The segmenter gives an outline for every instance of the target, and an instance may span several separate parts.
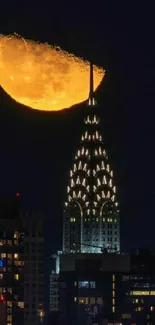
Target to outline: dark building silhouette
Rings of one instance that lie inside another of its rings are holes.
[[[43,217],[37,214],[23,213],[20,212],[20,194],[16,192],[16,195],[11,197],[5,197],[0,199],[0,324],[11,325],[20,325],[24,324],[33,325],[43,324],[45,314],[44,309],[44,236]]]
[[[44,219],[41,214],[29,213],[24,213],[20,215],[23,222],[24,234],[24,325],[38,325],[43,324],[45,315],[45,307],[44,303],[45,297],[44,282],[45,284],[44,271],[45,264],[44,257]]]
[[[129,325],[151,325],[155,324],[155,254],[149,254],[139,253],[138,255],[120,254],[61,254],[60,259],[59,290],[60,304],[60,324],[66,323],[69,324],[88,324]]]
[[[22,222],[20,218],[19,203],[19,197],[17,193],[15,197],[6,197],[0,199],[0,306],[1,313],[0,314],[0,318],[5,319],[5,324],[10,325],[19,325],[23,324],[24,318],[24,255],[24,236]]]

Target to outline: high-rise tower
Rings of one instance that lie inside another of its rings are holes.
[[[64,209],[63,226],[63,252],[92,252],[96,253],[101,252],[103,248],[109,252],[120,252],[120,238],[119,215],[118,203],[116,199],[116,188],[113,177],[113,171],[110,166],[107,154],[104,145],[103,138],[100,132],[100,121],[98,117],[95,113],[96,102],[94,97],[93,84],[93,67],[91,63],[90,68],[90,89],[88,103],[90,110],[90,114],[84,119],[85,129],[81,137],[81,144],[75,155],[73,165],[69,177],[69,183],[67,187],[67,198]]]

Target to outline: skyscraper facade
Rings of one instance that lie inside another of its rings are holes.
[[[44,273],[44,220],[42,214],[30,213],[22,213],[21,218],[23,222],[24,234],[24,324],[27,325],[43,324],[45,316],[45,310],[44,301],[45,297],[44,286],[44,280],[45,282]]]
[[[19,215],[19,207],[18,196],[14,197],[0,198],[0,324],[5,325],[19,325],[23,324],[24,320],[24,285],[23,287],[24,279],[24,236],[22,222]]]
[[[19,325],[26,324],[30,325],[43,324],[45,316],[44,297],[44,255],[43,216],[39,214],[20,213],[20,207],[19,200],[20,194],[16,192],[16,196],[0,198],[0,325]]]
[[[84,120],[84,124],[85,128],[81,138],[80,146],[75,155],[72,167],[70,171],[67,189],[67,197],[64,208],[63,225],[63,252],[99,253],[104,250],[108,252],[120,252],[120,233],[119,208],[116,196],[116,187],[114,181],[114,176],[105,147],[102,135],[100,131],[100,120],[95,111],[96,103],[93,91],[93,67],[91,64],[90,69],[90,91],[88,103],[89,107],[89,114]]]

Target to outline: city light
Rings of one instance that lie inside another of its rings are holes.
[[[3,259],[0,259],[0,267],[3,267],[4,265]]]

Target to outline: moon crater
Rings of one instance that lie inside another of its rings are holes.
[[[31,40],[27,40],[17,35],[10,35],[8,36],[0,35],[0,83],[3,89],[16,101],[33,109],[48,111],[55,111],[67,108],[86,100],[88,96],[89,78],[89,62],[68,53],[60,48],[37,42]],[[101,67],[94,66],[94,91],[100,85],[105,73]]]

